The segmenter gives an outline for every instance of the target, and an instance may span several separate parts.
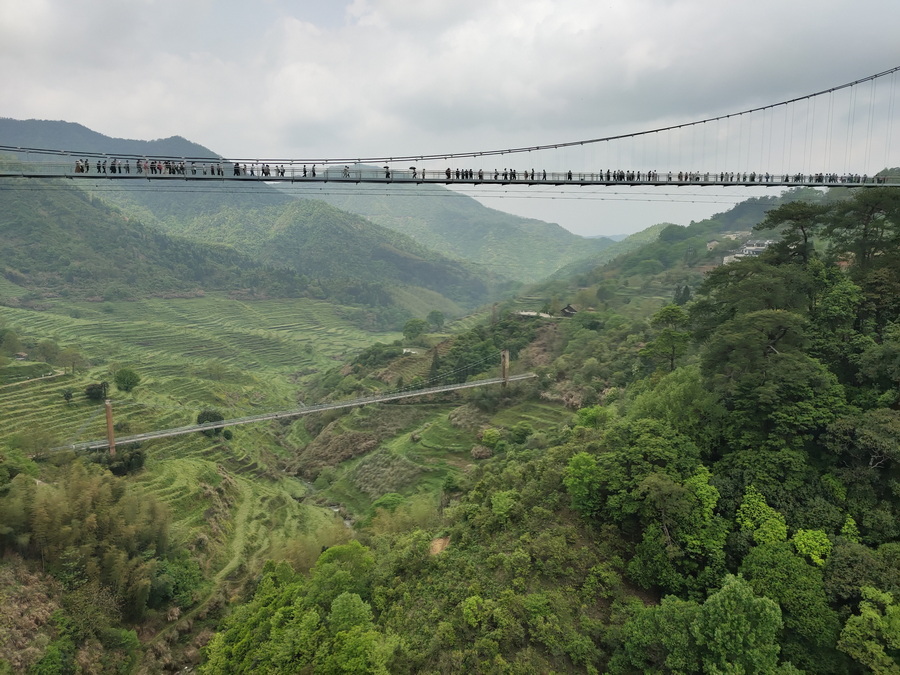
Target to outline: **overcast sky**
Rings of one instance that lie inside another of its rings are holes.
[[[285,158],[435,154],[551,144],[651,129],[742,111],[823,90],[900,65],[900,1],[701,0],[167,0],[0,0],[0,116],[75,121],[108,136],[149,140],[179,135],[226,156]],[[479,196],[492,207],[556,222],[579,234],[631,233],[662,220],[684,224],[723,210],[752,191],[691,189],[639,192],[622,188],[531,191],[520,199],[494,192]],[[852,109],[843,112],[870,121],[872,133],[863,157],[837,150],[833,169],[875,172],[888,161],[885,134],[900,148],[900,130],[879,123],[867,108]],[[614,168],[617,157],[597,147],[510,158],[511,166],[552,170]],[[770,117],[768,144],[777,146],[788,134]],[[894,96],[894,76],[865,92]],[[680,166],[651,168],[695,170],[683,154]],[[664,156],[658,147],[643,150],[657,160]],[[792,131],[803,113],[792,111]]]

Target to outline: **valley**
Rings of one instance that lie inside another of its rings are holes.
[[[554,225],[487,212],[460,197],[436,196],[416,210],[362,193],[317,201],[276,190],[94,192],[92,186],[48,183],[39,191],[16,184],[0,191],[0,380],[0,414],[0,673],[500,672],[892,672],[899,654],[896,630],[900,572],[900,368],[900,197],[894,188],[799,189],[753,198],[687,227],[664,222],[617,243],[573,239]],[[438,383],[471,383],[500,375],[499,351],[509,350],[512,374],[535,373],[530,379],[181,435],[82,454],[57,447],[106,436],[105,398],[118,436],[360,398]],[[76,132],[110,151],[149,152],[152,144],[101,137],[63,123],[17,124],[0,125],[26,142]],[[155,142],[174,152],[206,150],[176,137]]]

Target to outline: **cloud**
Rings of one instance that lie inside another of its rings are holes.
[[[900,2],[872,0],[860,12],[839,1],[726,3],[706,0],[441,0],[263,1],[253,2],[198,0],[188,3],[148,0],[111,3],[105,0],[0,0],[1,116],[72,120],[114,137],[157,138],[179,134],[229,156],[298,157],[356,156],[470,151],[556,143],[682,123],[780,101],[850,81],[896,65],[896,26],[900,21]],[[614,162],[610,148],[593,148],[584,154],[550,153],[542,162]]]

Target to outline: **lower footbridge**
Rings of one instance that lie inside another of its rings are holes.
[[[114,439],[110,438],[77,443],[51,448],[51,451],[73,450],[82,452],[107,448],[113,450],[116,446],[216,429],[270,420],[298,417],[319,412],[353,407],[466,389],[525,380],[537,377],[535,373],[522,374],[478,380],[469,382],[407,390],[343,401],[313,405],[290,410],[279,411],[244,417],[192,425],[143,433]]]

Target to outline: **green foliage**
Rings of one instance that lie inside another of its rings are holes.
[[[196,559],[189,557],[185,551],[180,552],[160,559],[157,567],[156,574],[152,582],[151,592],[147,603],[152,607],[161,607],[168,603],[172,602],[185,609],[193,604],[196,596],[205,584],[202,570]]]
[[[491,498],[492,513],[503,523],[507,522],[512,516],[517,506],[519,497],[517,491],[513,490],[508,490],[495,493]]]
[[[756,596],[748,583],[738,577],[728,576],[721,589],[713,593],[702,605],[668,596],[656,607],[633,607],[623,628],[621,649],[617,649],[610,664],[609,672],[758,673],[779,671],[778,658],[780,649],[777,636],[782,624],[778,605],[767,598]]]
[[[780,605],[785,627],[782,642],[784,653],[797,667],[818,672],[833,671],[836,667],[835,661],[838,657],[835,649],[839,628],[838,615],[828,604],[823,583],[822,569],[809,564],[794,553],[787,541],[762,544],[753,548],[744,558],[740,570],[757,594],[770,598]]]
[[[380,509],[384,509],[391,512],[395,511],[397,507],[404,503],[406,500],[402,495],[394,492],[390,492],[383,495],[372,503],[372,507],[373,511]]]
[[[597,514],[602,507],[601,482],[601,470],[595,456],[585,452],[579,452],[570,459],[565,474],[564,483],[572,501],[572,507],[584,517],[591,517]]]
[[[317,605],[324,611],[328,610],[336,597],[345,592],[358,594],[363,599],[368,598],[369,579],[376,561],[370,550],[354,540],[347,544],[332,547],[322,553],[312,571],[307,592],[308,603]]]
[[[799,554],[808,556],[813,563],[821,567],[825,565],[826,560],[832,549],[832,544],[825,532],[821,530],[810,530],[800,529],[791,537],[791,542]]]
[[[220,411],[212,409],[204,409],[198,414],[197,421],[197,425],[201,425],[223,421],[225,417]],[[203,430],[200,432],[207,436],[212,437],[223,432],[222,426],[216,428]]]
[[[403,331],[404,338],[409,341],[414,341],[426,332],[429,328],[429,324],[427,321],[420,319],[410,319],[404,324]]]
[[[859,539],[860,535],[859,530],[855,521],[852,517],[848,515],[845,520],[840,532],[841,536],[851,542],[855,543],[859,543]]]
[[[118,389],[122,391],[129,392],[140,383],[141,379],[140,375],[137,372],[130,368],[121,368],[117,370],[114,379],[115,383]]]
[[[400,340],[388,345],[378,342],[360,352],[352,362],[366,368],[375,368],[386,364],[403,355],[403,348]]]
[[[602,428],[615,417],[615,410],[610,408],[597,405],[581,408],[576,413],[577,425],[595,429]]]
[[[116,594],[112,606],[129,617],[139,618],[145,611],[159,556],[165,554],[168,544],[168,514],[154,499],[148,498],[108,473],[73,462],[62,471],[56,484],[37,482],[21,473],[14,478],[6,495],[0,498],[0,546],[41,561],[70,591],[70,613],[77,608],[85,617],[97,615],[102,621],[98,626],[108,625],[103,612],[97,613],[97,602],[108,594]],[[99,629],[89,628],[84,619],[76,625],[94,634]]]
[[[758,544],[769,544],[786,541],[787,537],[787,526],[784,516],[767,504],[765,498],[753,485],[748,486],[735,518],[737,523],[741,528],[750,532]]]
[[[104,382],[88,384],[85,390],[85,396],[89,399],[96,401],[101,401],[107,398],[109,385],[105,381]]]
[[[649,342],[640,352],[642,356],[662,360],[670,372],[676,368],[676,361],[686,353],[692,335],[685,329],[689,322],[689,315],[679,304],[670,304],[659,310],[651,319],[651,325],[659,331],[654,339]]]
[[[879,674],[900,673],[900,605],[894,604],[893,594],[883,592],[871,587],[862,587],[863,600],[859,604],[859,614],[850,616],[847,620],[841,632],[838,648],[849,655],[855,660]]]
[[[485,429],[481,432],[481,443],[487,447],[492,449],[496,449],[498,445],[503,439],[503,435],[500,429],[493,427]]]

